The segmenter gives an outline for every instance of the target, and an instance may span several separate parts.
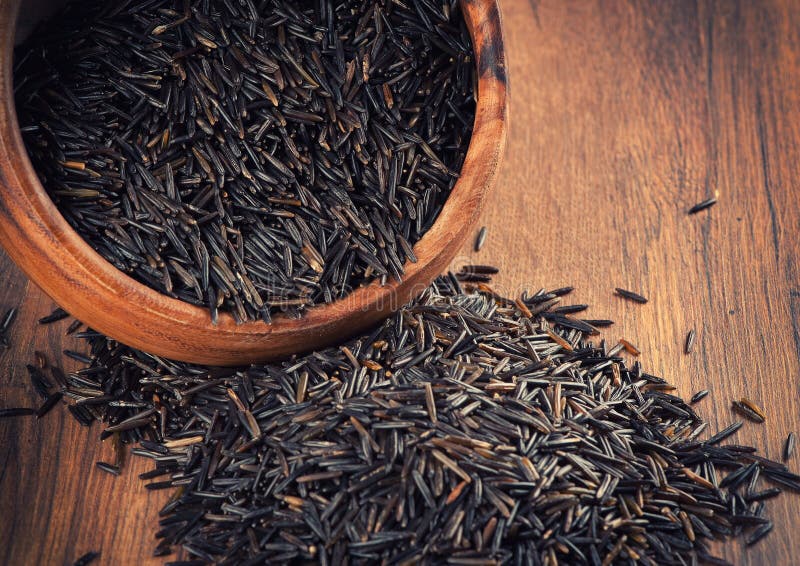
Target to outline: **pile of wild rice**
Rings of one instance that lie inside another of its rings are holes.
[[[401,278],[405,261],[416,261],[412,248],[435,220],[463,164],[472,131],[475,81],[472,45],[457,0],[298,2],[286,0],[129,0],[114,2],[92,0],[75,2],[32,37],[16,54],[15,89],[20,126],[33,164],[47,190],[69,223],[106,259],[141,282],[165,294],[207,308],[215,321],[219,310],[230,311],[238,321],[262,318],[268,322],[276,311],[298,316],[309,305],[332,301],[373,279]]]
[[[479,291],[465,292],[455,275],[439,278],[422,296],[370,333],[341,345],[279,363],[236,369],[220,369],[173,362],[125,347],[91,331],[81,333],[92,349],[85,368],[67,376],[53,372],[64,394],[77,402],[69,407],[82,423],[107,422],[102,436],[139,444],[132,452],[154,460],[155,469],[142,475],[150,489],[177,488],[160,514],[158,556],[182,547],[197,563],[246,564],[314,561],[323,564],[359,563],[542,564],[726,564],[709,554],[708,541],[742,535],[750,545],[772,530],[764,503],[785,488],[800,490],[800,477],[744,445],[720,445],[742,425],[738,422],[706,440],[698,440],[706,426],[688,403],[670,394],[672,386],[589,341],[595,321],[575,318],[585,305],[560,305],[569,288],[505,299],[478,282]],[[464,279],[492,270],[481,266],[464,269]]]

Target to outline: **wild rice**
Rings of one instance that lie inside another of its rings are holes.
[[[709,208],[714,205],[717,201],[717,197],[712,197],[705,200],[693,206],[688,210],[688,214],[692,215]]]
[[[741,400],[732,402],[732,409],[753,422],[762,423],[765,421],[765,417],[762,411],[748,402],[744,398]]]
[[[213,321],[225,310],[239,321],[270,318],[279,311],[296,317],[313,304],[331,302],[374,280],[401,279],[406,261],[416,262],[412,247],[434,223],[458,176],[470,140],[475,110],[475,58],[459,2],[293,2],[286,0],[207,0],[192,3],[161,0],[120,4],[93,0],[72,3],[19,49],[14,73],[17,108],[24,141],[41,181],[67,221],[108,261],[139,281],[171,297],[207,308]],[[59,310],[40,321],[47,324],[67,315]]]
[[[11,345],[10,336],[10,332],[17,313],[17,308],[9,308],[0,320],[0,355]]]
[[[696,334],[694,329],[691,329],[688,333],[685,340],[684,348],[684,352],[688,355],[692,353],[694,345],[695,339]]]
[[[57,307],[48,315],[39,319],[38,324],[45,325],[60,321],[68,317],[69,317],[69,313],[59,307]]]
[[[72,566],[87,566],[93,562],[100,557],[100,552],[90,551],[83,555],[74,562]]]
[[[789,460],[793,456],[795,448],[796,440],[796,436],[794,432],[790,432],[787,437],[785,443],[783,453],[783,461]]]
[[[479,229],[475,242],[474,249],[477,252],[481,250],[485,243],[487,235],[487,228],[488,227],[484,226]]]
[[[36,416],[40,419],[53,409],[63,398],[63,393],[59,391],[48,396],[40,407],[36,410]]]
[[[97,468],[112,475],[116,476],[120,476],[120,469],[118,466],[104,462],[98,461],[96,464]]]
[[[621,297],[641,304],[645,304],[649,301],[647,298],[637,293],[617,287],[615,290],[616,294]]]
[[[697,439],[707,426],[687,403],[668,393],[672,386],[588,342],[589,333],[557,322],[564,315],[542,308],[560,294],[543,290],[511,300],[487,290],[464,293],[453,276],[439,278],[421,297],[368,334],[341,345],[277,363],[227,369],[178,363],[136,351],[93,333],[86,333],[92,360],[84,373],[88,382],[68,382],[63,393],[76,400],[102,399],[87,417],[105,420],[107,433],[140,445],[133,452],[154,461],[154,470],[142,475],[149,489],[178,489],[162,511],[157,556],[181,545],[193,563],[248,564],[286,561],[341,562],[413,562],[554,564],[558,562],[607,564],[628,559],[647,564],[725,563],[709,553],[710,540],[742,535],[752,544],[770,532],[763,502],[785,489],[800,490],[800,476],[740,445],[719,445],[743,425],[738,421],[705,441]],[[761,479],[777,486],[760,490]]]
[[[21,408],[0,408],[0,418],[7,418],[21,416],[28,416],[36,414],[36,410],[31,408],[19,407]]]

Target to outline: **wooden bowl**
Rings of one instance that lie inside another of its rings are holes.
[[[507,122],[507,91],[506,66],[497,0],[462,0],[462,7],[473,40],[479,78],[477,107],[472,139],[461,174],[434,225],[413,248],[419,262],[407,264],[404,280],[380,286],[377,282],[353,291],[347,298],[310,308],[300,320],[277,316],[270,326],[260,321],[237,325],[230,315],[220,313],[218,325],[212,325],[207,310],[164,295],[132,279],[99,255],[70,227],[46,193],[30,163],[19,131],[13,96],[12,56],[17,18],[23,0],[0,0],[0,35],[4,44],[0,53],[0,84],[3,90],[0,105],[0,243],[21,269],[64,309],[94,329],[135,348],[177,360],[214,365],[236,365],[279,358],[338,342],[374,325],[425,289],[447,266],[464,242],[471,237],[486,193],[494,182],[505,145]]]

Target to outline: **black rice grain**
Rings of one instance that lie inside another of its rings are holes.
[[[647,298],[637,293],[617,287],[615,290],[616,294],[621,297],[641,304],[645,304],[649,301]]]
[[[115,465],[101,461],[97,461],[96,464],[97,468],[103,471],[115,476],[119,476],[121,472],[119,467]]]
[[[688,214],[692,215],[709,208],[714,205],[717,201],[717,197],[712,197],[693,206],[688,210]]]
[[[480,229],[477,234],[474,246],[474,250],[477,252],[481,250],[485,243],[487,235],[487,227],[483,225]]]
[[[766,417],[762,410],[756,405],[747,399],[743,397],[741,400],[732,402],[732,408],[741,415],[754,422],[763,423]]]
[[[63,393],[59,391],[48,396],[43,403],[37,410],[36,413],[37,419],[40,419],[53,409],[63,398]]]
[[[696,334],[694,329],[691,329],[687,334],[684,345],[684,352],[688,355],[692,353],[695,341]]]
[[[64,319],[69,317],[69,313],[59,307],[53,310],[50,314],[43,317],[38,320],[38,324],[45,325],[50,324]]]
[[[792,457],[794,453],[796,442],[796,436],[794,432],[790,432],[787,437],[785,443],[783,451],[783,460],[786,461]]]
[[[93,562],[100,557],[100,552],[94,551],[90,551],[83,555],[74,562],[72,566],[87,566]]]
[[[17,308],[9,308],[0,320],[0,355],[10,346],[10,331],[17,314]]]
[[[36,410],[31,408],[0,408],[0,418],[8,418],[22,416],[28,416],[36,414]]]

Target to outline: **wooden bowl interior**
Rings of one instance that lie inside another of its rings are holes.
[[[212,325],[207,310],[164,295],[130,278],[99,255],[70,227],[46,193],[28,159],[17,123],[13,94],[12,56],[16,22],[23,0],[0,0],[0,29],[4,42],[0,56],[0,83],[4,92],[0,109],[0,243],[27,275],[63,308],[98,331],[131,346],[172,359],[213,365],[236,365],[279,358],[334,343],[370,327],[420,293],[448,264],[473,229],[486,193],[495,177],[505,144],[507,112],[507,90],[505,62],[498,7],[494,1],[462,0],[461,4],[473,40],[479,77],[476,116],[471,143],[459,178],[434,225],[413,248],[419,262],[406,264],[406,275],[401,283],[392,281],[383,286],[376,282],[356,290],[341,300],[309,309],[301,320],[277,316],[270,326],[258,321],[237,325],[230,315],[221,313],[218,325]]]

